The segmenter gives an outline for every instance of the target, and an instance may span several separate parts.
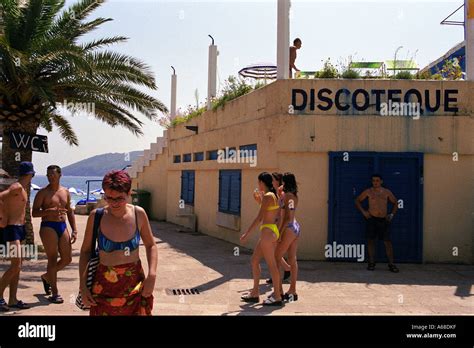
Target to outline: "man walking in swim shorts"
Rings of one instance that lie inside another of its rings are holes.
[[[22,260],[21,249],[21,243],[25,238],[26,234],[25,225],[26,206],[28,202],[27,189],[31,184],[31,180],[35,173],[32,162],[21,162],[19,168],[19,177],[18,182],[12,183],[8,189],[0,193],[0,206],[4,208],[1,214],[4,228],[0,229],[0,233],[2,244],[5,244],[10,253],[10,266],[0,279],[0,312],[8,312],[10,308],[23,309],[30,308],[23,301],[16,299]],[[4,299],[4,290],[9,286],[9,297],[8,306]]]
[[[394,216],[398,209],[398,203],[396,198],[391,191],[382,187],[383,182],[382,177],[377,173],[372,176],[372,187],[362,192],[357,198],[355,202],[357,209],[363,214],[366,219],[366,234],[368,241],[368,254],[369,258],[368,269],[372,271],[375,269],[375,254],[376,238],[383,240],[385,245],[387,257],[389,262],[388,266],[390,271],[395,273],[399,272],[398,268],[394,265],[393,248],[390,236],[389,226]],[[365,199],[368,199],[369,207],[368,212],[360,205]],[[393,205],[391,213],[387,215],[387,201],[390,201]]]
[[[52,295],[47,299],[51,302],[57,304],[65,302],[58,292],[57,281],[57,273],[71,263],[72,259],[71,254],[71,245],[76,241],[77,233],[75,218],[74,213],[70,205],[71,198],[68,189],[60,185],[61,169],[59,166],[52,165],[47,168],[47,176],[49,185],[39,191],[35,198],[33,206],[33,217],[42,217],[40,236],[48,259],[47,272],[41,276],[45,293]],[[66,215],[72,229],[72,234],[70,237],[66,222]],[[58,251],[60,258],[58,262]]]

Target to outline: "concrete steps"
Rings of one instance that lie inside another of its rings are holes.
[[[150,148],[145,150],[143,154],[137,158],[127,170],[129,174],[132,178],[137,178],[138,174],[143,172],[145,167],[149,166],[156,158],[156,156],[163,153],[163,148],[167,147],[167,131],[165,130],[162,137],[157,137],[156,142],[150,144]]]

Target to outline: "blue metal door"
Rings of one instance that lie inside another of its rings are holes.
[[[399,210],[390,226],[393,245],[395,262],[422,262],[422,207],[423,185],[423,153],[388,153],[366,152],[329,152],[329,211],[328,240],[329,244],[366,244],[365,231],[365,220],[361,213],[355,208],[354,200],[365,189],[371,187],[371,174],[378,173],[382,175],[384,182],[384,187],[392,191],[399,201]],[[383,243],[379,241],[377,249],[377,262],[386,262],[385,249]],[[367,201],[362,205],[367,209]]]

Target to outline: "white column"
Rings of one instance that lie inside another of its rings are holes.
[[[289,58],[290,36],[290,22],[289,18],[290,12],[290,0],[278,0],[278,8],[277,31],[277,79],[289,79]]]
[[[172,66],[173,72],[173,73],[171,77],[171,96],[170,113],[171,119],[174,120],[176,116],[176,108],[177,88],[177,76],[175,72],[175,70]]]
[[[212,39],[212,43],[209,47],[208,75],[208,88],[207,107],[209,111],[212,106],[212,99],[216,97],[217,93],[217,58],[218,54],[217,47],[214,43],[214,39],[209,35]]]
[[[474,81],[474,0],[465,0],[465,30],[466,52],[465,56],[466,70],[466,79],[470,81]]]

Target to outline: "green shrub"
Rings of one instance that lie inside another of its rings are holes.
[[[243,79],[238,79],[231,75],[226,81],[223,90],[221,94],[218,98],[214,100],[212,104],[212,108],[215,112],[219,107],[224,106],[227,102],[237,98],[250,92],[254,90],[254,87],[250,85]]]
[[[358,71],[355,70],[350,68],[348,68],[342,72],[341,77],[345,79],[357,79],[361,77]]]
[[[399,72],[393,76],[393,79],[408,80],[410,80],[414,78],[414,76],[408,71],[401,71]]]
[[[426,71],[422,73],[419,73],[419,71],[416,75],[416,79],[425,80],[429,80],[433,79],[433,76],[429,70]]]
[[[336,78],[340,75],[339,74],[337,69],[331,62],[329,57],[324,63],[323,69],[322,70],[318,72],[317,76],[318,78],[327,79]]]

